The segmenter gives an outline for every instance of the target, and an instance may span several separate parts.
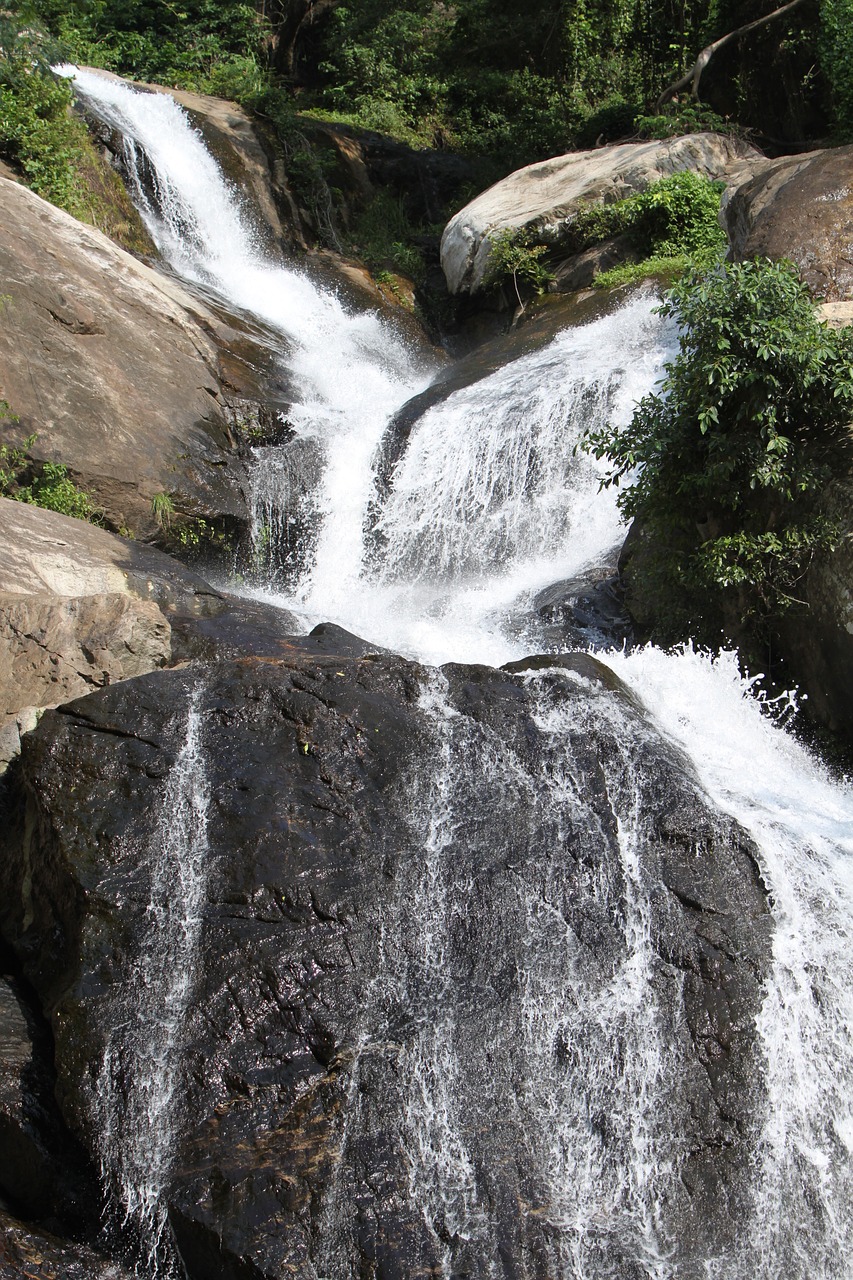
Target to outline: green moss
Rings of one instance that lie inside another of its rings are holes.
[[[593,281],[594,287],[603,290],[641,282],[648,279],[656,279],[673,283],[695,261],[686,255],[662,256],[655,255],[636,263],[625,263],[598,274]]]

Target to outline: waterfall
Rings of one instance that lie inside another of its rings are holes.
[[[116,1224],[137,1233],[150,1275],[179,1275],[179,1265],[172,1252],[163,1201],[180,1122],[182,1028],[191,997],[207,880],[207,834],[209,803],[201,729],[200,690],[192,695],[181,746],[167,778],[155,838],[143,859],[151,871],[141,951],[129,958],[127,978],[114,988],[113,1028],[92,1088],[92,1101],[101,1136],[101,1175],[113,1199]]]
[[[712,801],[743,824],[757,842],[774,915],[773,970],[759,1022],[770,1101],[757,1156],[749,1257],[752,1273],[764,1280],[831,1280],[850,1275],[850,1206],[853,1201],[853,799],[849,786],[839,784],[762,711],[739,672],[735,655],[725,654],[715,661],[690,649],[674,655],[650,648],[630,655],[608,655],[605,660],[637,691],[661,728],[687,751]]]
[[[431,727],[422,773],[410,779],[411,838],[401,884],[420,907],[416,929],[402,899],[384,926],[385,968],[372,985],[348,1071],[350,1102],[340,1140],[340,1161],[322,1211],[326,1240],[317,1275],[347,1276],[348,1219],[362,1111],[360,1074],[381,1071],[392,1039],[405,1083],[393,1097],[411,1197],[421,1209],[423,1274],[484,1274],[499,1232],[514,1243],[519,1275],[562,1280],[838,1280],[849,1275],[853,1163],[853,798],[848,784],[831,779],[758,705],[732,656],[646,650],[602,656],[646,708],[628,723],[612,698],[595,696],[583,712],[560,695],[574,680],[555,671],[518,676],[529,710],[533,760],[454,701],[447,674],[435,673],[422,691],[421,710]],[[574,450],[585,427],[628,420],[633,401],[655,385],[675,340],[643,297],[434,402],[416,421],[385,486],[379,483],[380,446],[396,411],[432,379],[384,320],[354,313],[302,274],[263,257],[243,209],[180,109],[165,95],[140,93],[93,73],[74,71],[76,91],[123,135],[139,208],[171,267],[279,330],[304,398],[293,409],[289,444],[256,453],[255,520],[270,574],[261,594],[299,610],[307,625],[329,619],[423,662],[505,663],[543,647],[529,604],[539,589],[604,563],[621,537],[612,493],[599,491],[600,469]],[[774,921],[773,962],[757,1027],[764,1102],[756,1103],[754,1160],[740,1229],[713,1254],[682,1265],[671,1226],[683,1199],[685,1100],[674,1083],[685,1069],[683,1012],[676,993],[660,997],[661,961],[649,942],[654,843],[644,827],[640,755],[646,716],[687,760],[714,807],[740,822],[756,842]],[[180,1015],[192,953],[201,871],[195,870],[179,912],[154,876],[151,947],[164,938],[184,979],[164,978],[154,951],[142,960],[139,983],[160,993],[141,1037],[124,1023],[102,1071],[105,1172],[126,1208],[160,1235],[160,1190],[167,1174]],[[162,876],[173,876],[186,848],[201,849],[207,812],[197,724],[191,717],[185,746],[166,788]],[[520,1032],[488,1024],[487,983],[464,996],[453,940],[470,927],[519,1004]],[[599,758],[606,816],[575,783],[573,736],[608,723],[619,746]],[[502,1204],[491,1179],[482,1130],[496,1134],[493,1156],[525,1164],[524,1200]],[[500,891],[454,880],[459,842],[486,867],[503,866]],[[579,882],[570,884],[551,851],[571,839],[590,844]],[[582,939],[566,911],[578,893],[608,941],[598,948]],[[466,1057],[451,991],[480,1030],[481,1060]],[[536,1253],[526,1225],[535,1218],[548,1228],[547,1257]],[[397,1025],[403,990],[414,1011],[403,1042]],[[134,1080],[123,1121],[118,1101],[125,1073]],[[472,922],[465,905],[474,895],[484,919]]]

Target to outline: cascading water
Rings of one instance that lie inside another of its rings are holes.
[[[171,1249],[163,1199],[180,1118],[182,1028],[191,997],[208,872],[207,826],[210,798],[206,781],[198,690],[190,705],[183,744],[168,775],[154,847],[147,851],[151,877],[142,951],[134,958],[127,982],[116,986],[117,1005],[110,1020],[114,1027],[93,1085],[93,1106],[101,1132],[101,1174],[112,1200],[113,1228],[130,1225],[138,1234],[149,1275],[179,1274]]]
[[[476,1257],[495,1258],[496,1222],[516,1243],[517,1275],[579,1280],[629,1276],[669,1280],[840,1280],[853,1274],[849,1253],[853,1155],[853,799],[761,712],[731,658],[647,651],[602,656],[690,760],[708,796],[754,836],[774,915],[773,966],[757,1027],[766,1100],[755,1116],[755,1154],[743,1223],[715,1254],[682,1262],[670,1224],[683,1189],[679,1076],[684,1038],[677,999],[664,1006],[655,986],[661,964],[649,943],[650,878],[637,778],[636,731],[612,726],[623,747],[601,763],[618,855],[606,867],[591,850],[583,890],[593,913],[601,903],[612,946],[586,949],[555,903],[561,870],[546,854],[578,830],[593,844],[607,834],[577,786],[567,746],[576,728],[546,674],[529,677],[538,761],[524,764],[508,741],[471,724],[436,675],[422,699],[435,730],[431,761],[411,786],[414,839],[409,884],[425,908],[419,932],[388,921],[387,972],[377,976],[349,1072],[355,1100],[361,1074],[378,1057],[404,989],[420,1020],[406,1047],[407,1085],[398,1109],[412,1195],[426,1223],[423,1264],[446,1278]],[[150,231],[172,267],[276,327],[293,347],[288,359],[303,388],[287,455],[258,454],[258,469],[274,464],[281,480],[257,477],[258,535],[287,542],[288,521],[310,521],[315,537],[268,588],[311,622],[332,618],[375,641],[423,659],[504,662],[538,647],[536,629],[523,621],[525,604],[542,587],[602,562],[618,538],[617,515],[592,463],[573,454],[581,430],[609,418],[624,421],[634,399],[653,386],[673,340],[642,299],[437,402],[417,420],[386,485],[378,484],[379,446],[394,412],[430,380],[382,320],[348,311],[302,275],[263,258],[236,199],[175,103],[81,71],[75,87],[126,139],[129,170],[140,173],[135,194]],[[521,1021],[511,1036],[484,1024],[489,1070],[461,1062],[454,1002],[460,989],[451,940],[465,925],[466,886],[453,882],[455,846],[483,844],[489,823],[507,830],[503,853],[522,929],[511,937],[495,917],[495,948],[512,957]],[[535,1167],[527,1208],[549,1227],[548,1256],[530,1253],[523,1213],[496,1200],[476,1135],[483,1117]],[[157,1225],[148,1173],[160,1177],[168,1155],[118,1154],[134,1128],[104,1114],[106,1162],[128,1208]],[[329,1239],[317,1275],[344,1276],[350,1172],[343,1156],[323,1211]],[[512,876],[513,865],[534,851],[543,864],[538,881]],[[358,1145],[358,1102],[347,1119],[343,1155]],[[134,1060],[156,1080],[169,1049]],[[615,716],[612,704],[599,699],[594,715]]]

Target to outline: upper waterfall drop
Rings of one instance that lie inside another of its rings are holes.
[[[214,289],[228,303],[251,314],[284,336],[292,348],[287,357],[304,397],[290,412],[296,429],[321,435],[379,433],[389,414],[429,382],[433,370],[420,368],[409,347],[377,313],[350,311],[333,291],[318,287],[303,273],[265,256],[239,194],[231,187],[184,110],[166,93],[137,90],[116,78],[67,65],[57,69],[73,80],[74,89],[94,114],[121,134],[134,199],[155,244],[170,267],[187,280]]]

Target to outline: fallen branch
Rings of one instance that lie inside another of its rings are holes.
[[[788,2],[770,13],[729,32],[703,49],[692,66],[682,77],[668,85],[658,98],[655,109],[659,112],[665,103],[686,88],[690,87],[692,99],[699,100],[698,90],[701,76],[712,56],[722,47],[731,41],[791,11],[806,1],[804,0],[788,0]]]

